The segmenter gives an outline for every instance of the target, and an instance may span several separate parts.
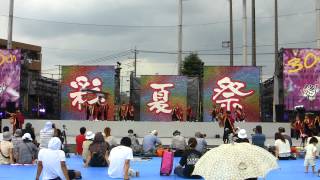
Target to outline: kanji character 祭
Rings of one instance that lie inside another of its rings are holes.
[[[255,91],[254,90],[250,90],[246,92],[241,89],[246,87],[246,86],[245,82],[235,81],[233,82],[229,77],[225,77],[221,79],[217,82],[217,84],[218,88],[214,88],[213,97],[212,95],[212,100],[214,104],[220,104],[221,107],[227,109],[227,111],[231,111],[231,108],[235,108],[237,106],[241,108],[242,108],[242,106],[240,102],[240,98],[249,96],[253,95]]]
[[[165,89],[174,87],[174,85],[170,83],[166,83],[168,84],[150,84],[150,87],[155,90],[154,91],[152,98],[152,102],[146,104],[150,107],[149,110],[152,111],[156,110],[155,111],[157,114],[161,112],[163,113],[167,113],[167,114],[172,112],[172,110],[173,109],[169,108],[168,100],[169,102],[169,91]]]
[[[88,95],[88,90],[95,91],[101,91],[102,83],[100,79],[98,78],[94,78],[91,83],[88,78],[85,76],[80,76],[76,77],[75,81],[70,82],[70,86],[75,90],[71,92],[70,91],[69,96],[72,100],[73,98],[72,105],[72,106],[77,108],[80,112],[82,108],[82,106],[86,101],[90,105],[97,103],[99,99],[97,93],[90,93],[92,94]],[[101,102],[103,102],[106,100],[103,98],[102,97]]]

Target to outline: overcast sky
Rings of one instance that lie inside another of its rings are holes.
[[[133,58],[133,53],[121,53],[135,47],[139,50],[164,51],[177,51],[177,26],[178,21],[177,12],[178,0],[62,0],[15,0],[13,40],[16,41],[38,45],[43,47],[43,70],[47,73],[56,73],[51,68],[58,68],[54,65],[79,64],[89,64],[98,58],[99,64],[113,65],[118,61],[123,62],[123,67],[132,67],[132,61],[127,59]],[[228,0],[184,0],[183,5],[183,25],[183,51],[194,51],[200,54],[228,54],[228,49],[221,48],[221,42],[229,39]],[[315,0],[279,0],[279,39],[280,47],[315,47]],[[265,53],[273,53],[274,35],[273,0],[256,0],[257,56],[257,65],[263,66],[263,79],[271,77],[274,70],[274,55]],[[171,54],[143,53],[138,53],[138,74],[176,74],[177,65],[176,61],[177,55]],[[241,53],[242,35],[242,0],[234,0],[234,29],[235,53]],[[0,38],[7,38],[7,21],[9,0],[0,0]],[[228,65],[229,55],[199,55],[206,65]],[[235,65],[243,65],[242,55],[235,55]],[[248,19],[249,47],[251,43],[251,19]],[[248,0],[248,16],[251,17],[250,2]],[[112,55],[119,54],[125,55],[115,59]],[[122,25],[120,26],[104,26],[106,25]],[[123,76],[128,75],[124,71]]]

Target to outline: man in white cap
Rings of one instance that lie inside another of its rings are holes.
[[[48,143],[50,139],[54,136],[54,132],[53,123],[51,121],[47,121],[43,129],[40,130],[40,146],[38,147],[43,148],[48,148]]]
[[[29,133],[25,133],[22,137],[23,142],[17,145],[16,150],[17,155],[16,158],[16,162],[19,164],[32,164],[35,159],[36,159],[36,154],[37,156],[38,149],[32,141],[34,141]]]
[[[83,150],[82,155],[83,161],[85,162],[89,153],[89,147],[93,141],[95,134],[91,131],[87,131],[85,135],[85,139],[87,139],[83,142],[82,147]]]
[[[38,158],[38,164],[37,171],[36,180],[40,180],[39,179],[42,172],[42,179],[45,180],[68,180],[76,178],[81,178],[81,173],[78,171],[72,170],[68,170],[66,166],[66,160],[64,151],[61,150],[61,142],[59,138],[58,137],[54,137],[52,138],[51,138],[48,144],[48,148],[44,148],[39,151]]]
[[[161,145],[162,144],[160,140],[157,136],[158,134],[157,130],[154,130],[152,131],[147,135],[143,138],[143,150],[145,154],[150,154],[150,155],[155,153],[156,149],[157,144],[158,145]]]
[[[238,139],[234,142],[241,143],[249,143],[249,139],[247,138],[247,134],[245,129],[240,129],[237,136],[238,136]]]

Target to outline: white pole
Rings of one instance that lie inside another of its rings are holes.
[[[12,35],[13,19],[13,14],[14,4],[14,0],[10,0],[9,11],[8,29],[8,34],[7,45],[7,49],[12,49]]]
[[[316,34],[317,48],[320,48],[320,0],[316,0]]]
[[[247,50],[248,45],[247,38],[247,13],[246,0],[243,0],[243,57],[244,65],[248,65],[248,61],[247,57],[248,59]]]
[[[178,71],[177,71],[179,76],[180,74],[181,76],[182,57],[182,19],[183,21],[182,16],[183,11],[182,6],[182,0],[179,0],[178,13],[178,19],[179,23],[178,26]]]

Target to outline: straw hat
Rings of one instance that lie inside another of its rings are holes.
[[[242,139],[247,138],[247,134],[245,129],[240,129],[238,133],[238,137]]]
[[[87,140],[92,139],[94,139],[95,134],[91,131],[87,131],[85,137]]]

